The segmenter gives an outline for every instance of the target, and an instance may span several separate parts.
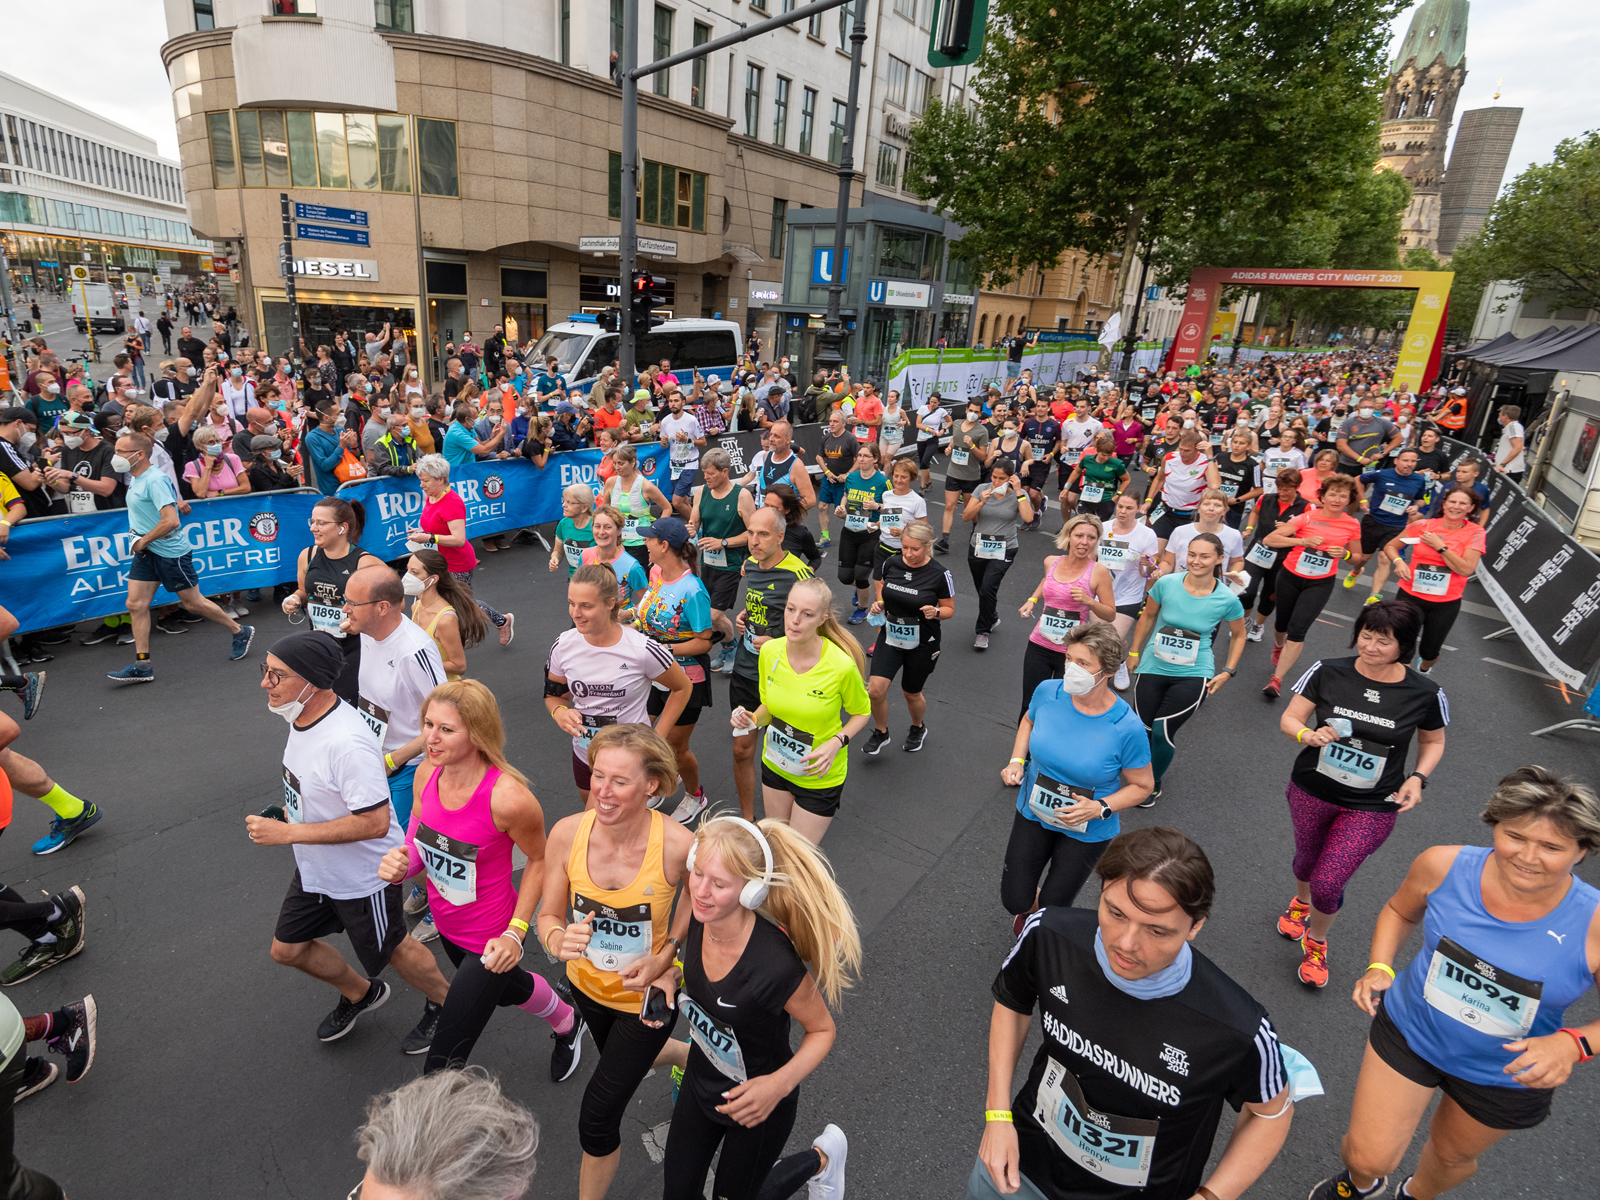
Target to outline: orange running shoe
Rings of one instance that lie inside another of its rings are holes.
[[[1272,666],[1277,667],[1280,660],[1283,648],[1282,646],[1274,646],[1271,656]]]
[[[1326,986],[1329,976],[1327,961],[1327,942],[1317,942],[1307,934],[1301,940],[1303,959],[1298,969],[1298,977],[1303,984],[1320,988]]]
[[[1307,921],[1310,911],[1310,905],[1301,902],[1297,896],[1292,898],[1288,910],[1279,916],[1277,923],[1277,930],[1282,937],[1289,940],[1299,940],[1304,936]]]

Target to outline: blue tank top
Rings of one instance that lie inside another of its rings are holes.
[[[1384,995],[1384,1008],[1416,1054],[1462,1079],[1488,1086],[1516,1086],[1502,1070],[1517,1056],[1501,1046],[1524,1037],[1548,1035],[1563,1025],[1563,1012],[1595,983],[1586,961],[1586,938],[1600,895],[1600,891],[1575,876],[1563,901],[1540,921],[1509,923],[1493,918],[1482,901],[1482,877],[1490,848],[1463,847],[1440,887],[1427,898],[1423,946]]]

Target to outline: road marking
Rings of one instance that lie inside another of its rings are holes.
[[[1481,660],[1552,682],[1557,682],[1554,677],[1545,672],[1485,656]]]

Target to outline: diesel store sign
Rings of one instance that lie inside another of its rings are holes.
[[[295,276],[328,277],[369,282],[379,280],[378,260],[355,260],[305,257],[293,259],[293,268]],[[279,274],[285,274],[280,261]]]

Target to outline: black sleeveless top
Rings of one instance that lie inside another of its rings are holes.
[[[357,568],[365,553],[359,545],[352,543],[348,553],[343,558],[330,558],[318,547],[312,547],[305,574],[306,612],[313,629],[328,633],[339,640],[347,655],[359,654],[360,644],[359,636],[342,632],[339,627],[344,617],[342,606],[345,596],[344,588],[350,576]]]

